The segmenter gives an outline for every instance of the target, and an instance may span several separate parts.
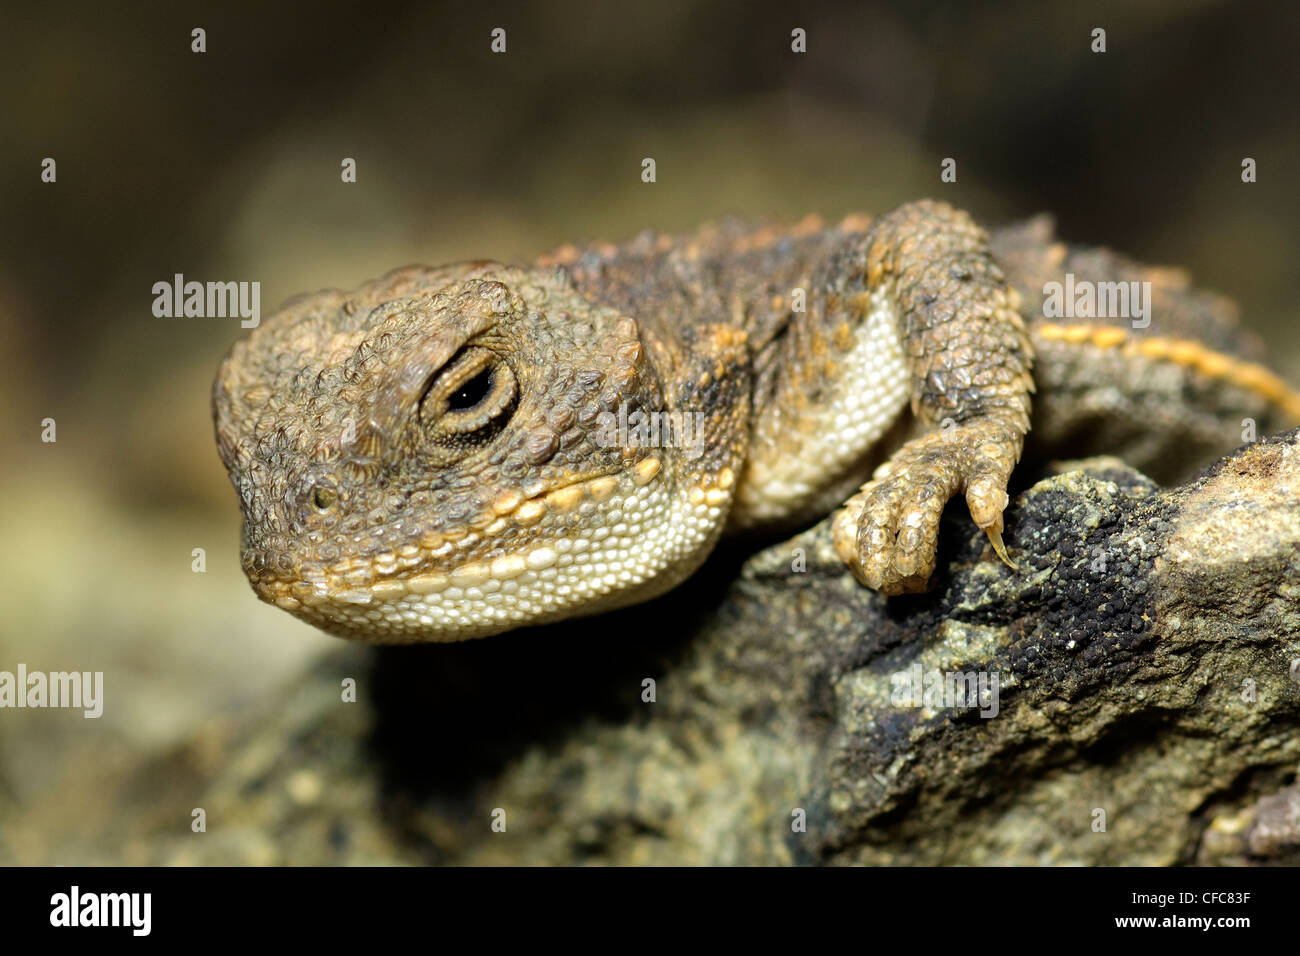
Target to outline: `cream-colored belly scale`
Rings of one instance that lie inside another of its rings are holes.
[[[776,522],[818,507],[827,512],[837,507],[869,474],[855,474],[855,466],[895,422],[910,398],[911,376],[904,352],[892,290],[883,285],[872,294],[866,314],[855,330],[853,343],[842,363],[841,372],[832,386],[831,400],[808,412],[811,421],[760,423],[759,442],[785,446],[780,453],[759,446],[751,451],[751,460],[743,472],[731,518],[732,526],[741,528]],[[791,434],[800,436],[797,444],[788,442]]]

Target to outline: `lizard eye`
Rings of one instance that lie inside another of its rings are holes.
[[[494,384],[495,370],[490,366],[485,368],[462,386],[448,400],[448,410],[457,412],[470,411],[479,405],[490,393]]]
[[[455,355],[432,379],[420,403],[420,418],[443,437],[472,437],[477,440],[484,440],[494,434],[505,422],[517,403],[518,391],[516,378],[512,370],[494,351],[480,347],[468,347]]]

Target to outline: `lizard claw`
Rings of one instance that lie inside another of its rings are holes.
[[[1017,565],[1011,559],[1005,546],[1001,535],[1001,531],[989,528],[985,530],[990,543],[1000,560],[1009,568],[1013,570],[1019,570]]]
[[[925,591],[934,568],[940,520],[946,502],[964,488],[972,519],[986,534],[996,554],[1008,567],[1015,568],[1002,539],[1003,511],[1009,501],[1005,487],[1020,450],[1020,436],[1003,431],[995,420],[981,419],[948,432],[932,434],[907,443],[838,511],[833,522],[834,548],[862,584],[888,595]]]
[[[988,474],[967,482],[966,497],[972,520],[985,532],[994,551],[1002,562],[1013,570],[1019,570],[1010,557],[1002,539],[1003,523],[1002,515],[1009,501],[1005,488],[1007,477]]]

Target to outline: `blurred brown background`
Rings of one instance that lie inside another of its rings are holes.
[[[800,4],[765,2],[372,3],[322,1],[299,7],[141,3],[119,11],[88,2],[9,6],[0,21],[0,492],[4,501],[0,668],[105,670],[108,704],[99,722],[68,712],[0,711],[0,860],[47,860],[50,834],[89,799],[76,785],[90,766],[133,762],[183,738],[210,715],[235,713],[334,642],[253,598],[237,568],[238,510],[212,444],[207,392],[219,357],[242,332],[236,319],[155,319],[151,286],[179,272],[191,280],[261,281],[264,318],[289,295],[326,286],[348,287],[405,263],[484,257],[525,261],[567,240],[626,237],[647,226],[676,231],[727,212],[778,217],[882,210],[923,195],[952,200],[989,224],[1051,210],[1062,236],[1189,268],[1199,283],[1237,299],[1245,321],[1273,343],[1279,370],[1299,379],[1300,193],[1296,188],[1299,6],[1278,2],[1044,2]],[[940,184],[939,160],[957,159],[959,183]],[[359,182],[340,183],[341,158],[357,158]],[[1105,27],[1109,53],[1090,53],[1090,30]],[[1242,185],[1240,161],[1258,160],[1259,183]],[[490,53],[489,32],[507,29],[508,53]],[[192,27],[207,29],[207,53],[190,53]],[[644,156],[658,161],[658,183],[639,181]],[[790,52],[792,28],[807,30],[808,53]],[[58,183],[41,183],[41,160],[56,158]],[[44,417],[57,420],[57,444],[39,440]],[[206,549],[207,573],[191,572],[192,549]],[[40,805],[43,823],[16,822]]]

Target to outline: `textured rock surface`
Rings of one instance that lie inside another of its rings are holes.
[[[957,507],[944,529],[937,586],[931,594],[887,601],[855,584],[832,552],[827,523],[749,558],[721,555],[684,588],[640,609],[454,646],[386,649],[342,648],[243,727],[214,723],[192,743],[109,794],[94,837],[95,859],[137,862],[770,863],[1042,863],[1131,864],[1294,862],[1300,841],[1295,774],[1300,754],[1300,474],[1295,432],[1242,449],[1187,486],[1164,491],[1113,459],[1091,459],[1024,489],[1009,514],[1008,537],[1020,570],[1003,567]],[[913,675],[980,672],[998,679],[995,717],[970,708],[899,706],[900,674]],[[340,703],[340,680],[357,678],[359,703]],[[192,807],[207,810],[208,833],[190,833]],[[506,833],[491,829],[496,808],[505,813]]]

